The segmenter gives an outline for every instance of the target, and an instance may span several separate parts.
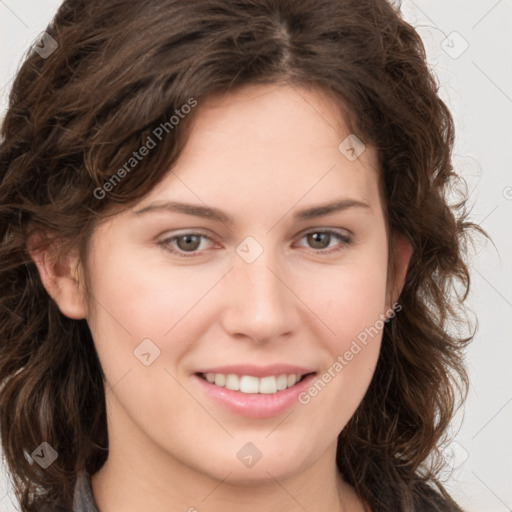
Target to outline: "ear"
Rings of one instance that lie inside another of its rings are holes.
[[[403,235],[396,234],[392,235],[388,279],[388,302],[387,306],[391,308],[400,295],[404,285],[411,256],[412,256],[413,250],[411,244]]]
[[[28,239],[27,249],[37,268],[43,285],[64,315],[72,319],[85,319],[87,312],[85,297],[85,291],[80,284],[80,269],[78,251],[75,249],[63,256],[52,244],[41,244],[41,237],[35,233]]]

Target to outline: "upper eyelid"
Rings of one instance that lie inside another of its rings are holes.
[[[340,235],[346,234],[351,237],[354,235],[352,231],[346,228],[334,227],[319,227],[317,228],[313,227],[311,228],[307,228],[299,232],[295,237],[301,237],[306,235],[306,234],[318,232],[327,232],[334,233]]]
[[[302,237],[309,233],[322,232],[330,232],[342,235],[345,231],[349,237],[353,237],[353,232],[347,228],[343,228],[321,227],[317,228],[311,227],[313,228],[307,228],[294,235],[294,239],[298,237]],[[199,228],[189,228],[188,230],[184,230],[180,232],[167,235],[162,237],[162,241],[165,241],[181,237],[187,235],[199,235],[209,239],[215,242],[215,238],[205,233]]]
[[[213,241],[215,241],[214,237],[210,236],[210,235],[203,232],[201,230],[189,229],[189,230],[162,236],[163,237],[159,237],[160,241],[161,242],[165,242],[170,240],[174,240],[183,236],[190,235],[198,235]]]

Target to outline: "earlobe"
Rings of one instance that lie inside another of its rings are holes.
[[[76,250],[64,255],[60,255],[57,250],[48,245],[41,244],[41,238],[37,235],[32,235],[27,244],[28,251],[38,270],[40,278],[45,289],[55,302],[63,314],[72,319],[84,319],[87,313],[85,297],[85,292],[79,281],[79,258]]]

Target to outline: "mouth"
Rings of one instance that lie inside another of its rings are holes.
[[[271,395],[292,387],[299,383],[305,378],[315,372],[300,374],[294,373],[288,374],[284,373],[276,375],[265,376],[260,378],[252,375],[243,375],[207,372],[209,373],[198,373],[197,375],[204,380],[213,385],[233,391],[237,391],[248,394],[260,394]]]
[[[289,365],[274,365],[263,367],[248,365],[237,365],[202,369],[193,374],[194,380],[198,385],[198,389],[214,406],[218,406],[232,414],[253,418],[269,418],[283,414],[299,403],[298,397],[313,381],[318,372],[301,367]]]

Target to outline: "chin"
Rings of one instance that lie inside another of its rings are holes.
[[[253,444],[245,435],[242,442],[237,435],[237,440],[231,440],[230,445],[222,450],[205,457],[215,461],[215,467],[212,472],[212,466],[205,467],[202,472],[206,472],[215,479],[224,480],[234,485],[258,485],[267,483],[275,479],[279,481],[288,479],[304,471],[310,466],[312,466],[325,450],[319,450],[312,446],[308,447],[301,443],[286,444],[277,439],[273,442],[255,440]],[[204,465],[204,457],[201,464]]]

